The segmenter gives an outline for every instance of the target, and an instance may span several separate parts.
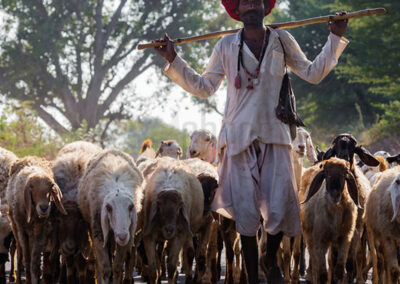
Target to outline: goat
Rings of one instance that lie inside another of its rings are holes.
[[[83,217],[90,229],[90,236],[92,241],[96,259],[96,274],[98,283],[106,283],[110,282],[111,272],[113,273],[113,281],[121,283],[123,274],[123,264],[133,245],[137,222],[137,213],[141,210],[143,194],[143,177],[132,158],[129,155],[114,149],[102,151],[92,158],[78,187],[78,204]],[[132,275],[125,273],[125,280],[130,281]],[[111,256],[114,256],[112,266],[111,265]],[[115,256],[113,247],[115,241]],[[114,238],[108,238],[112,234]]]
[[[45,245],[46,237],[52,229],[53,225],[50,218],[49,218],[53,200],[58,210],[65,215],[67,214],[61,202],[62,194],[59,188],[55,182],[50,163],[44,159],[36,157],[25,157],[14,162],[11,167],[9,182],[7,188],[7,198],[9,210],[8,214],[11,221],[14,234],[17,242],[18,256],[18,265],[17,282],[21,284],[21,256],[23,256],[27,283],[39,283],[40,273],[40,257]]]
[[[345,265],[350,243],[354,233],[357,216],[357,207],[359,203],[358,191],[355,178],[350,167],[350,163],[336,158],[332,158],[306,170],[302,178],[301,193],[302,197],[308,192],[307,197],[301,207],[300,215],[302,228],[303,232],[310,254],[312,277],[312,283],[326,283],[328,279],[325,262],[325,254],[330,247],[330,254],[329,261],[332,274],[332,283],[344,282]]]
[[[175,140],[164,140],[166,141],[161,141],[160,146],[156,153],[156,157],[160,156],[161,157],[169,157],[177,159],[180,159],[182,156],[182,149],[179,145]]]
[[[382,173],[382,175],[375,185],[366,203],[365,215],[365,219],[373,264],[373,283],[377,284],[381,279],[381,283],[398,283],[400,274],[397,257],[397,245],[400,239],[400,165]]]

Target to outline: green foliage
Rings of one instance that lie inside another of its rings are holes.
[[[400,130],[400,101],[394,101],[385,106],[385,112],[381,119],[369,130],[370,137],[371,141],[381,140],[388,137],[396,135],[399,136]]]
[[[36,115],[32,112],[27,104],[25,104],[19,107],[9,105],[4,108],[0,117],[0,146],[14,152],[19,157],[31,155],[41,156],[50,159],[54,158],[62,142],[55,136],[50,134],[48,130],[39,123]]]
[[[125,132],[123,145],[125,145],[120,148],[123,148],[125,152],[130,153],[132,156],[137,157],[143,141],[148,138],[152,139],[154,149],[157,150],[162,140],[176,140],[181,147],[184,157],[188,148],[190,143],[190,139],[189,135],[186,131],[182,131],[172,126],[166,124],[159,119],[148,119],[140,121],[130,121],[126,123],[124,131]]]

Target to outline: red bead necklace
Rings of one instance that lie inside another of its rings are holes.
[[[260,53],[258,65],[256,69],[256,73],[254,74],[248,71],[244,65],[243,60],[242,49],[244,40],[244,36],[243,35],[244,29],[242,29],[240,36],[240,42],[238,60],[238,71],[237,75],[235,79],[235,86],[238,90],[239,89],[241,88],[240,67],[241,66],[242,66],[247,76],[248,84],[246,88],[249,90],[253,90],[254,89],[254,85],[258,85],[259,83],[259,77],[261,64],[266,50],[266,39],[266,35],[268,31],[268,30],[264,33],[263,46]]]

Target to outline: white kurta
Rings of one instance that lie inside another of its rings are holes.
[[[206,98],[214,94],[226,75],[228,88],[223,121],[218,140],[218,150],[222,160],[226,154],[231,162],[248,150],[252,143],[256,140],[263,144],[277,144],[283,146],[288,150],[291,144],[289,127],[278,119],[275,113],[285,69],[283,50],[278,37],[280,38],[285,50],[286,64],[290,70],[308,82],[317,84],[336,66],[339,57],[348,43],[347,39],[335,35],[331,33],[321,52],[312,62],[308,60],[293,37],[287,31],[269,28],[270,34],[267,48],[261,66],[258,85],[255,85],[253,90],[247,90],[247,77],[242,67],[240,73],[242,84],[242,89],[235,89],[234,82],[237,72],[237,62],[240,40],[240,32],[223,37],[215,46],[205,72],[201,75],[197,74],[181,57],[177,56],[171,64],[167,64],[164,71],[172,80],[189,92],[199,97]],[[246,220],[245,216],[260,216],[260,206],[252,206],[254,212],[250,213],[238,212],[243,210],[235,209],[235,205],[243,201],[231,193],[238,191],[232,188],[240,184],[227,185],[222,183],[214,202],[214,209],[220,212],[225,211],[221,207],[232,201],[234,216],[227,214],[227,216],[233,217],[237,220]],[[269,202],[280,202],[273,208],[281,207],[284,212],[280,215],[284,217],[287,211],[296,212],[289,207],[298,205],[293,205],[293,199],[287,190],[293,190],[289,188],[280,191],[282,196],[287,196],[286,200],[281,198],[274,198]],[[243,51],[243,61],[247,69],[254,74],[259,62],[244,42]],[[246,235],[253,235],[253,228],[246,231],[239,228],[249,227],[243,223],[237,225],[238,231]],[[240,188],[240,190],[249,193],[241,196],[248,196],[252,201],[256,187],[251,188]],[[286,166],[285,173],[279,173],[279,176],[295,176],[290,172],[290,167]],[[223,194],[231,196],[230,200],[221,200]],[[281,188],[288,188],[287,181]],[[249,170],[247,178],[252,178]],[[267,216],[269,212],[265,212],[262,216]],[[280,219],[272,223],[281,223]],[[220,168],[220,173],[227,172]],[[229,164],[221,162],[222,166]],[[279,180],[273,184],[279,185]],[[243,214],[240,218],[237,214]],[[221,155],[223,148],[224,156]],[[273,156],[272,152],[268,151]]]

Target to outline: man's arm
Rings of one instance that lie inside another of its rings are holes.
[[[286,63],[293,72],[303,79],[311,83],[316,84],[322,81],[337,64],[339,58],[344,49],[348,45],[348,40],[343,37],[347,28],[347,20],[340,21],[328,22],[328,28],[331,32],[326,43],[318,56],[311,62],[307,58],[294,38],[288,33],[284,31],[280,33],[282,41],[283,41],[286,54]],[[341,16],[347,12],[340,12]]]
[[[215,47],[210,58],[206,71],[201,75],[188,66],[188,65],[176,52],[172,42],[165,33],[164,40],[168,42],[166,46],[155,48],[158,53],[168,61],[164,71],[171,80],[178,84],[184,89],[192,94],[202,98],[206,98],[212,95],[216,92],[225,76],[221,57],[218,49],[219,43]]]

